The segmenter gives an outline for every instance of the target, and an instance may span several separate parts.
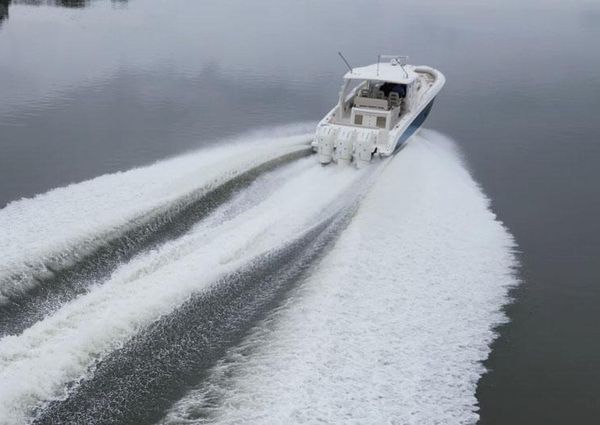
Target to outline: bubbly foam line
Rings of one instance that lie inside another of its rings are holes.
[[[500,308],[508,301],[507,292],[516,282],[513,238],[490,210],[489,201],[462,164],[452,142],[437,133],[424,131],[388,164],[332,251],[281,310],[265,321],[238,347],[232,350],[213,370],[208,380],[177,403],[161,423],[278,424],[298,423],[403,424],[475,423],[478,418],[475,390],[494,337],[494,326],[506,320]]]
[[[93,288],[91,292],[68,303],[53,315],[27,329],[20,335],[6,337],[0,340],[0,418],[0,423],[23,422],[46,401],[67,396],[68,384],[88,376],[94,363],[121,345],[146,326],[180,305],[194,293],[205,289],[225,273],[231,272],[258,255],[285,243],[319,219],[321,210],[349,188],[362,174],[351,169],[339,171],[333,168],[323,168],[308,158],[296,165],[297,172],[260,203],[228,219],[217,218],[200,223],[186,235],[155,250],[140,256],[118,269],[108,282]],[[288,170],[277,171],[285,176]]]
[[[167,213],[158,215],[146,222],[136,224],[111,240],[106,240],[92,253],[78,260],[73,265],[61,270],[51,278],[45,279],[31,289],[14,296],[10,303],[0,304],[0,336],[17,334],[58,309],[63,304],[88,291],[92,283],[105,281],[119,265],[132,259],[134,255],[153,249],[170,240],[177,239],[189,231],[196,223],[209,217],[221,205],[242,191],[253,194],[245,190],[254,180],[263,178],[271,171],[310,153],[310,149],[303,150],[263,163],[247,172],[238,175],[200,197],[182,206],[172,205]]]
[[[0,227],[2,234],[0,241],[0,251],[4,254],[0,260],[0,302],[7,301],[9,297],[17,295],[38,284],[40,278],[51,276],[53,272],[69,265],[92,252],[98,247],[134,226],[140,226],[156,217],[181,208],[188,203],[239,175],[264,163],[289,154],[307,149],[304,144],[309,138],[305,135],[265,139],[255,132],[256,142],[249,141],[201,151],[125,172],[102,176],[88,181],[56,189],[32,199],[25,199],[11,203],[0,211]]]
[[[266,255],[259,256],[233,273],[225,275],[207,291],[194,295],[181,306],[134,337],[121,349],[112,353],[100,363],[91,378],[81,381],[65,400],[58,400],[47,405],[34,420],[35,425],[78,422],[93,423],[150,423],[163,415],[177,389],[185,388],[204,374],[208,365],[219,358],[223,350],[235,343],[242,334],[247,332],[269,309],[276,308],[303,275],[307,267],[323,255],[350,219],[363,192],[370,185],[376,166],[360,176],[360,180],[338,196],[322,210],[308,228],[286,240],[285,245],[273,246]]]

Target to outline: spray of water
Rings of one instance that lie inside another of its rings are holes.
[[[226,141],[222,146],[203,150],[154,164],[150,166],[98,177],[88,181],[49,191],[32,199],[24,199],[11,203],[0,211],[0,251],[4,254],[0,260],[0,303],[6,303],[13,299],[20,301],[22,295],[53,277],[62,270],[77,263],[123,235],[130,239],[132,229],[151,231],[192,203],[231,180],[271,161],[307,152],[308,135],[288,135],[299,127],[295,125],[270,132],[253,132],[240,140]]]
[[[475,387],[494,336],[493,327],[505,320],[500,308],[507,302],[507,291],[515,282],[514,240],[490,210],[488,200],[466,170],[452,142],[437,133],[424,131],[395,157],[376,168],[378,172],[319,166],[312,158],[302,159],[264,174],[182,234],[121,264],[112,274],[21,333],[0,339],[0,423],[21,423],[29,421],[52,400],[59,415],[61,400],[69,401],[82,381],[92,392],[103,361],[163,318],[178,317],[175,313],[196,294],[208,293],[222,278],[295,241],[327,216],[342,210],[361,197],[360,207],[330,253],[325,253],[306,279],[287,296],[286,300],[212,368],[207,378],[170,408],[162,423],[381,423],[418,424],[476,422]],[[0,268],[4,276],[40,274],[57,258],[69,262],[77,252],[130,225],[132,218],[168,207],[203,187],[210,187],[269,158],[298,151],[306,137],[285,135],[269,141],[225,146],[200,154],[194,154],[56,190],[33,199],[15,202],[0,212],[0,226],[11,229],[0,245],[6,255]],[[22,289],[4,280],[0,290],[7,294]],[[39,209],[45,210],[44,223],[39,223]],[[374,178],[373,186],[360,183]],[[91,214],[93,223],[81,220]],[[178,348],[193,346],[188,340]]]
[[[426,131],[417,137],[386,167],[334,249],[281,309],[258,327],[244,342],[233,349],[212,371],[211,377],[174,406],[162,423],[277,424],[291,423],[406,424],[473,423],[478,419],[475,395],[476,384],[484,370],[481,363],[487,356],[494,336],[494,326],[505,320],[500,308],[507,302],[507,291],[516,281],[514,275],[513,239],[489,208],[489,201],[464,167],[453,143],[437,133]]]
[[[222,275],[234,271],[257,256],[274,248],[284,245],[297,234],[320,220],[320,211],[337,200],[363,173],[348,169],[323,168],[308,157],[259,181],[247,192],[256,194],[256,204],[241,206],[248,203],[248,193],[243,193],[179,239],[166,243],[158,249],[140,255],[116,270],[108,281],[94,287],[86,294],[66,304],[54,314],[28,328],[21,335],[8,336],[0,340],[0,379],[4,384],[0,390],[0,416],[11,422],[23,420],[45,401],[67,397],[68,384],[93,373],[93,365],[149,324],[181,305],[193,294],[206,289]],[[280,182],[278,187],[272,189],[271,180]]]

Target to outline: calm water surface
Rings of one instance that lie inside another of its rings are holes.
[[[478,391],[483,424],[535,424],[596,423],[600,413],[600,121],[596,116],[600,110],[600,3],[592,1],[535,0],[492,2],[426,0],[392,1],[201,1],[185,0],[87,1],[0,0],[0,206],[25,196],[32,196],[51,188],[148,163],[251,130],[300,122],[316,122],[334,103],[344,68],[335,53],[342,49],[353,64],[372,63],[379,52],[410,54],[411,62],[429,64],[445,72],[448,82],[426,125],[456,138],[500,218],[507,224],[519,243],[523,285],[514,293],[516,301],[508,310],[512,323],[502,327]]]

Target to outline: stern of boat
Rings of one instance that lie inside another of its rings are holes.
[[[329,124],[317,126],[315,137],[312,146],[316,150],[320,164],[327,164],[333,162],[339,164],[348,164],[352,163],[358,167],[369,163],[374,155],[377,151],[377,146],[381,146],[387,144],[388,132],[384,130],[361,128]]]

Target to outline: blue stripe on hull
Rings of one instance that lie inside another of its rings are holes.
[[[422,125],[428,116],[434,103],[435,97],[429,103],[419,114],[413,121],[400,137],[394,150],[395,154],[406,142]]]

